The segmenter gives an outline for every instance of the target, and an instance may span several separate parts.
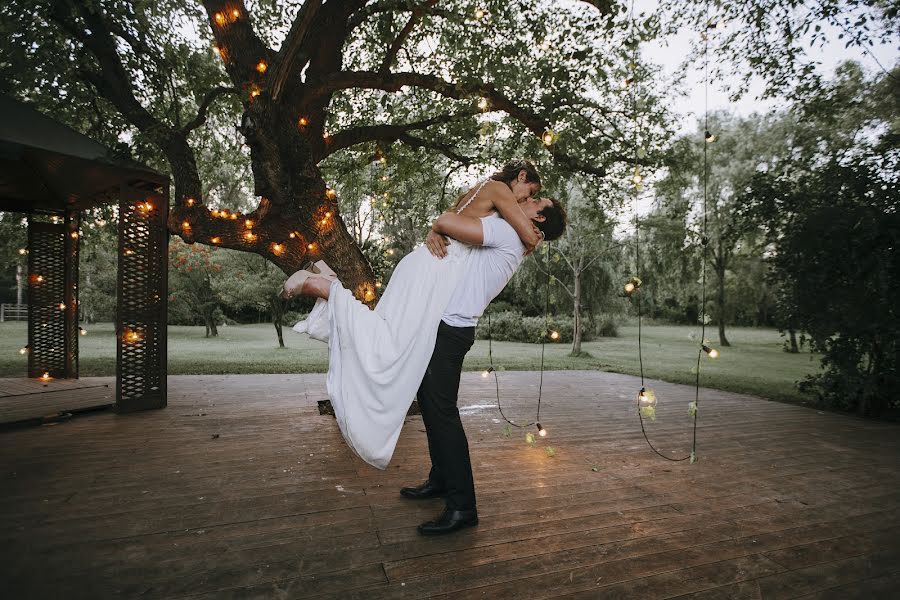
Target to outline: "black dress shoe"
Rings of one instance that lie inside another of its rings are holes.
[[[411,499],[428,499],[446,496],[447,491],[446,489],[437,487],[429,481],[427,481],[420,485],[415,487],[407,487],[401,488],[400,493],[403,497]]]
[[[430,536],[448,534],[463,528],[477,525],[478,521],[477,510],[473,509],[467,510],[456,510],[446,509],[436,520],[427,522],[419,525],[417,529],[421,535]]]

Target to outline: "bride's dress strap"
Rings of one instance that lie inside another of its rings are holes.
[[[463,205],[463,206],[456,210],[456,214],[460,214],[464,209],[468,207],[470,203],[474,200],[477,195],[481,190],[491,179],[485,179],[479,186],[474,193]]]

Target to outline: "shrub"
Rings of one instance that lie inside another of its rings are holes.
[[[573,317],[566,315],[551,316],[549,320],[549,331],[557,331],[560,335],[559,339],[554,341],[544,337],[548,330],[547,320],[543,316],[537,317],[527,317],[515,311],[492,311],[482,317],[476,330],[476,339],[488,339],[488,324],[490,320],[490,335],[494,341],[506,341],[530,343],[539,343],[544,339],[558,343],[569,343],[573,342],[574,328]],[[610,317],[606,316],[596,320],[595,326],[591,329],[585,319],[585,326],[582,332],[582,341],[589,341],[600,335],[601,330],[606,335],[616,335],[616,328]]]

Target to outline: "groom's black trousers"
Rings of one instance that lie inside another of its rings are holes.
[[[457,406],[459,385],[464,357],[475,341],[475,327],[453,327],[442,321],[439,326],[435,347],[425,375],[417,393],[417,398],[426,429],[432,466],[429,479],[434,485],[448,489],[446,503],[448,508],[454,510],[467,510],[476,508],[474,484],[467,440],[460,418]]]

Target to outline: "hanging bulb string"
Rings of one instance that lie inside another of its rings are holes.
[[[675,458],[665,455],[654,446],[647,433],[640,404],[645,388],[645,379],[642,354],[642,306],[640,290],[636,289],[636,295],[638,326],[638,351],[641,392],[637,397],[638,415],[642,434],[649,448],[659,456],[671,462],[694,461],[696,456],[696,440],[697,410],[693,412],[692,452],[686,456]],[[636,176],[633,185],[633,204],[635,228],[635,277],[640,280],[640,223],[638,211],[638,201],[640,181]],[[638,120],[635,93],[636,85],[629,85],[629,96],[634,124],[633,128],[635,161],[638,157]],[[630,15],[632,54],[631,67],[637,70],[637,42],[634,36],[634,0],[630,2]],[[707,145],[704,141],[704,208],[703,235],[705,240],[706,228],[706,159]],[[707,50],[708,45],[704,31],[704,51],[705,95],[708,89]],[[705,304],[705,258],[706,247],[704,244],[704,256],[702,290],[702,296]],[[695,408],[699,399],[699,355],[695,395]],[[708,112],[705,101],[704,114],[704,128],[705,130]],[[636,80],[636,73],[632,73],[632,81]],[[708,2],[707,4],[707,22],[708,20]]]
[[[549,293],[552,277],[549,271],[550,246],[551,242],[546,242],[547,246],[545,253],[548,267],[547,274],[548,276],[545,291],[545,329],[544,334],[541,339],[541,356],[539,385],[536,414],[535,420],[526,424],[519,424],[509,419],[504,413],[501,404],[497,371],[494,367],[492,356],[492,336],[490,316],[490,307],[488,307],[487,315],[488,319],[488,344],[489,372],[494,375],[497,402],[498,410],[505,421],[509,424],[518,428],[526,428],[540,424],[540,412],[542,396],[542,390],[545,360],[545,353],[546,339],[549,332]]]

